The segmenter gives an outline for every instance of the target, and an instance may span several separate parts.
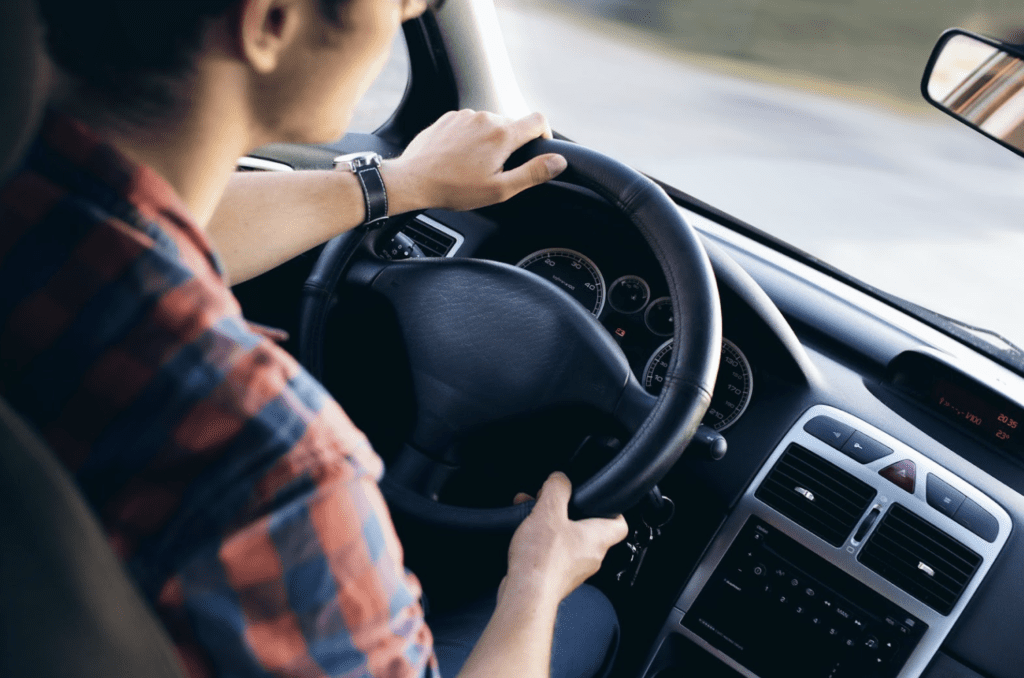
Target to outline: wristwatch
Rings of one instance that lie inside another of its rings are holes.
[[[371,228],[381,226],[388,216],[388,202],[385,186],[379,169],[382,162],[381,156],[374,152],[357,152],[336,157],[333,162],[336,170],[353,172],[359,180],[363,190],[366,208],[366,217],[363,223]]]

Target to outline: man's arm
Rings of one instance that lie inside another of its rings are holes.
[[[430,208],[469,210],[503,201],[522,191],[557,176],[566,166],[565,160],[557,155],[540,156],[517,168],[506,172],[502,167],[513,151],[534,138],[551,135],[545,118],[538,113],[513,121],[490,113],[465,110],[446,114],[418,135],[400,157],[385,162],[381,171],[387,189],[390,215]],[[233,284],[252,278],[323,242],[364,222],[365,205],[359,181],[351,172],[303,171],[299,172],[238,173],[233,177],[208,227]]]
[[[588,578],[597,572],[609,548],[627,537],[628,529],[624,518],[606,519],[595,518],[573,521],[568,518],[568,505],[572,490],[570,480],[562,473],[555,473],[544,483],[532,512],[517,530],[510,545],[508,573],[500,586],[495,611],[459,674],[459,678],[508,678],[541,677],[549,675],[552,641],[559,603]]]

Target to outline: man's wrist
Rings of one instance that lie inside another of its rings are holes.
[[[552,582],[550,577],[543,577],[539,571],[527,574],[515,573],[510,571],[503,581],[499,593],[499,605],[504,599],[514,603],[520,601],[530,601],[529,605],[557,607],[562,597],[558,591],[558,587]]]
[[[425,197],[423,188],[408,170],[407,166],[400,159],[385,160],[380,167],[380,172],[389,196],[390,209],[391,216],[413,211],[427,209],[435,206],[432,201]]]

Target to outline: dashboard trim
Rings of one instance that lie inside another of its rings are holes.
[[[240,168],[244,171],[284,171],[286,172],[295,171],[294,167],[286,163],[270,159],[252,156],[241,156],[236,163],[236,167]]]

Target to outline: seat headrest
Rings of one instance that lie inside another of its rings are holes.
[[[4,0],[4,17],[0,24],[0,92],[4,93],[0,99],[0,183],[16,165],[40,122],[46,95],[49,69],[44,54],[41,25],[37,17],[34,0]]]

